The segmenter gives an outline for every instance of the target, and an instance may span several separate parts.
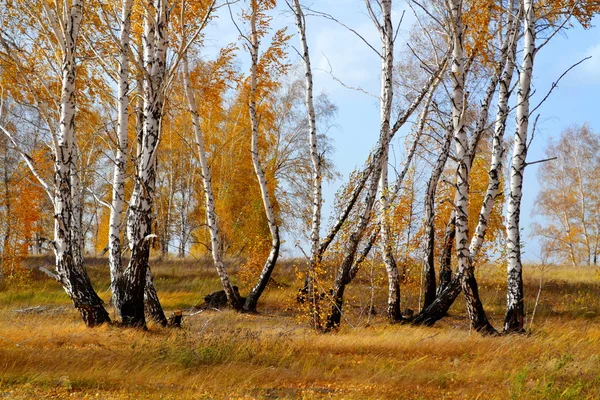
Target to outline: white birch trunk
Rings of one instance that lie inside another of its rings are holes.
[[[352,210],[362,191],[374,170],[381,164],[381,160],[383,156],[383,149],[389,147],[389,143],[393,138],[396,132],[403,126],[420,104],[431,88],[444,72],[446,68],[447,59],[444,59],[435,72],[431,75],[409,107],[403,111],[390,130],[390,135],[384,138],[380,137],[374,149],[367,160],[367,164],[357,180],[357,183],[339,215],[325,237],[321,240],[319,251],[321,258],[329,246],[333,241]]]
[[[464,116],[466,105],[464,99],[465,72],[464,67],[465,59],[463,41],[462,0],[453,0],[450,2],[451,10],[453,41],[452,66],[451,74],[453,86],[452,95],[452,124],[454,132],[456,155],[458,164],[457,171],[455,204],[456,216],[456,236],[455,241],[458,267],[457,272],[461,277],[461,285],[465,296],[469,318],[474,329],[478,331],[494,332],[493,328],[488,321],[479,298],[477,284],[475,279],[468,245],[469,241],[468,218],[470,158],[469,153],[469,145],[464,124]]]
[[[329,331],[340,325],[343,305],[343,297],[346,285],[351,282],[351,273],[359,243],[363,236],[368,224],[378,191],[383,155],[395,133],[399,130],[417,108],[443,72],[446,66],[445,60],[427,81],[411,105],[402,113],[389,132],[381,131],[375,152],[370,156],[369,162],[362,174],[360,182],[354,190],[350,201],[346,205],[327,236],[321,243],[320,250],[321,256],[334,238],[342,224],[346,219],[355,201],[366,181],[370,178],[365,197],[363,210],[359,216],[359,220],[347,241],[345,247],[345,256],[336,273],[333,292],[333,302],[327,320],[325,330]]]
[[[391,113],[393,98],[393,38],[394,34],[391,16],[392,0],[381,0],[382,23],[380,27],[382,46],[382,68],[380,107],[381,127],[380,137],[387,137],[387,145],[384,149],[381,161],[381,171],[379,182],[380,203],[379,208],[379,223],[381,227],[381,250],[388,278],[388,305],[387,312],[389,321],[393,322],[401,320],[399,274],[395,259],[393,254],[390,222],[389,218],[390,208],[388,181],[388,163]]]
[[[71,7],[64,10],[64,29],[62,38],[62,85],[60,103],[60,121],[55,150],[54,201],[55,226],[54,231],[54,250],[56,258],[56,272],[61,283],[88,326],[94,326],[110,320],[101,300],[93,289],[83,263],[81,252],[82,240],[79,218],[81,214],[80,203],[74,206],[74,201],[78,201],[78,178],[72,174],[77,174],[75,140],[75,87],[76,67],[75,62],[76,44],[82,16],[82,4],[80,0],[73,0]]]
[[[520,210],[522,195],[523,178],[526,166],[527,146],[527,137],[530,111],[529,106],[535,47],[535,21],[533,0],[523,0],[524,18],[523,22],[524,30],[523,60],[519,78],[519,86],[517,100],[516,128],[513,153],[510,174],[510,188],[507,207],[507,256],[508,260],[507,275],[507,307],[504,325],[504,331],[522,331],[524,326],[524,311],[521,252],[520,229]]]
[[[248,295],[244,308],[245,311],[255,311],[258,300],[265,288],[270,278],[279,254],[280,242],[279,229],[277,223],[272,201],[269,192],[265,172],[261,163],[259,153],[258,137],[259,133],[259,122],[257,112],[256,91],[257,93],[257,75],[259,44],[259,38],[256,24],[257,4],[257,0],[251,0],[251,5],[252,9],[250,19],[251,34],[249,47],[251,58],[249,111],[252,131],[251,138],[251,153],[253,166],[258,180],[266,216],[271,237],[271,249],[257,282]]]
[[[446,136],[428,182],[424,204],[425,238],[426,241],[423,268],[424,283],[423,310],[432,304],[436,296],[436,281],[434,260],[435,238],[435,198],[439,181],[443,173],[450,151],[453,135],[453,129],[446,129]]]
[[[168,18],[168,6],[165,1],[155,0],[147,4],[144,19],[144,32],[143,37],[145,74],[142,135],[138,158],[134,187],[130,202],[130,211],[127,226],[127,232],[131,254],[130,262],[124,272],[124,295],[119,308],[124,325],[145,327],[144,302],[144,294],[150,249],[149,236],[151,232],[152,210],[155,185],[155,158],[160,136],[160,124],[162,116],[166,75],[166,53]]]
[[[214,265],[217,271],[229,303],[232,307],[237,308],[241,306],[239,297],[234,290],[223,262],[222,251],[217,214],[215,210],[215,202],[213,193],[211,173],[204,145],[203,131],[201,131],[199,115],[193,90],[190,81],[188,58],[186,53],[182,59],[185,93],[187,98],[189,111],[192,117],[192,121],[197,149],[201,167],[205,198],[206,219],[210,234],[211,240],[211,251]]]
[[[117,145],[113,175],[112,190],[112,201],[110,210],[108,239],[109,253],[109,266],[111,277],[112,299],[119,318],[121,318],[119,306],[122,288],[122,278],[121,239],[122,217],[125,200],[125,190],[126,165],[128,150],[128,137],[129,131],[128,126],[129,88],[129,50],[132,0],[123,0],[121,9],[119,42],[120,46],[117,97]]]
[[[520,23],[516,8],[513,2],[513,6],[509,13],[508,20],[508,28],[502,54],[503,62],[503,72],[499,84],[498,102],[492,147],[492,158],[489,173],[489,182],[479,215],[478,224],[471,240],[470,251],[472,261],[475,260],[483,244],[488,225],[489,220],[500,186],[500,178],[502,174],[502,163],[504,156],[504,136],[509,109],[510,87],[515,69],[516,49],[518,38]]]
[[[294,0],[294,10],[297,28],[300,39],[303,59],[305,70],[305,100],[309,127],[308,134],[308,140],[309,150],[312,166],[312,211],[310,241],[311,241],[311,249],[307,279],[307,292],[309,301],[313,309],[313,320],[315,327],[320,325],[318,310],[316,308],[316,299],[314,295],[314,288],[315,270],[319,266],[321,259],[319,250],[322,200],[322,166],[321,157],[318,151],[316,119],[314,106],[313,93],[313,80],[310,57],[306,33],[306,20],[301,6],[298,0]]]

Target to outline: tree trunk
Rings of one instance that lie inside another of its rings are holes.
[[[81,230],[75,229],[79,216],[73,208],[73,191],[79,189],[72,187],[72,175],[77,173],[73,162],[76,157],[75,142],[75,89],[76,67],[75,61],[76,41],[78,36],[82,14],[82,5],[80,0],[73,0],[70,9],[64,10],[65,16],[69,21],[67,28],[63,33],[62,88],[60,106],[60,127],[55,150],[55,183],[54,198],[55,224],[53,245],[56,258],[56,272],[57,278],[81,315],[86,325],[91,327],[110,321],[109,316],[104,307],[103,303],[94,290],[84,265],[81,255],[81,237],[73,238],[73,234],[77,235],[81,234]]]
[[[321,326],[320,316],[315,295],[314,284],[316,278],[316,271],[321,261],[321,256],[319,251],[321,218],[322,200],[322,175],[321,156],[318,151],[317,138],[316,118],[313,97],[313,80],[310,57],[306,35],[306,20],[301,6],[298,0],[294,0],[294,6],[293,10],[295,14],[296,24],[302,47],[302,57],[305,69],[305,101],[309,126],[308,137],[309,150],[312,166],[312,210],[310,239],[311,243],[311,249],[308,272],[306,282],[308,301],[311,307],[311,315],[314,327],[317,328]]]
[[[198,111],[194,92],[191,86],[188,59],[186,54],[182,57],[182,62],[184,73],[184,86],[192,121],[197,149],[201,167],[205,198],[206,219],[211,238],[211,250],[213,262],[218,274],[225,292],[228,302],[232,308],[237,309],[241,307],[241,300],[234,289],[231,283],[223,261],[222,254],[221,240],[219,230],[218,220],[215,209],[215,202],[213,193],[211,173],[204,146],[203,132],[201,131]]]
[[[424,282],[424,300],[422,309],[425,309],[431,305],[436,297],[436,281],[434,255],[435,247],[435,199],[438,183],[442,174],[449,155],[453,136],[453,131],[450,127],[447,129],[444,142],[428,183],[424,204],[425,224],[425,236],[426,240],[423,270]],[[450,263],[445,264],[441,263],[439,265],[447,265],[448,268],[444,270],[445,276],[443,274],[440,269],[440,288],[444,289],[451,278],[451,274]],[[451,255],[452,244],[450,241],[450,247],[447,254]],[[447,269],[450,273],[448,277]]]
[[[382,149],[386,148],[398,130],[404,125],[421,103],[427,94],[440,78],[444,72],[447,66],[447,57],[437,66],[437,70],[431,75],[409,107],[400,115],[390,130],[389,137],[385,138],[380,137],[374,149],[369,156],[367,165],[362,171],[352,192],[328,233],[320,243],[319,252],[321,258],[324,254],[328,247],[333,241],[352,210],[368,180],[371,176],[373,172],[379,165],[383,156]]]
[[[488,86],[478,121],[475,134],[469,144],[466,156],[466,170],[469,172],[475,157],[477,145],[485,129],[488,119],[487,115],[496,86],[500,83],[499,101],[494,141],[494,150],[488,190],[479,218],[479,223],[469,249],[469,265],[473,271],[473,260],[476,256],[481,246],[495,197],[494,187],[497,195],[499,184],[493,177],[499,177],[503,147],[502,137],[507,115],[507,102],[510,94],[508,90],[512,76],[513,63],[518,33],[518,20],[515,16],[517,9],[513,1],[507,20],[507,32],[501,48],[501,59],[492,79]],[[452,280],[451,259],[452,245],[456,232],[456,208],[452,213],[446,230],[440,263],[439,278],[439,285],[436,300],[428,306],[424,307],[420,315],[413,321],[431,324],[443,317],[456,298],[461,289],[456,278]],[[486,320],[479,298],[476,280],[473,275],[467,277],[464,283],[471,287],[470,292],[465,295],[471,297],[471,303],[468,307],[474,326],[480,326],[484,331],[492,333],[493,329]]]
[[[392,246],[392,236],[389,217],[390,209],[388,178],[388,166],[389,144],[391,111],[393,99],[393,38],[394,34],[391,16],[391,0],[381,0],[381,14],[382,24],[378,25],[380,30],[382,46],[382,69],[380,108],[381,118],[381,137],[388,136],[388,146],[384,149],[381,163],[381,171],[379,179],[379,222],[381,234],[381,251],[388,278],[388,302],[387,313],[389,321],[394,322],[402,319],[400,308],[400,289],[398,268],[394,256]]]
[[[380,167],[375,170],[368,187],[363,211],[360,214],[358,223],[348,239],[345,248],[345,255],[343,260],[337,271],[331,300],[332,303],[325,327],[325,331],[330,331],[338,327],[341,321],[343,306],[343,296],[345,291],[345,287],[351,282],[351,277],[350,272],[354,262],[358,246],[363,235],[367,227],[375,201],[379,184]]]
[[[121,243],[122,217],[125,200],[125,184],[129,126],[128,121],[129,94],[129,52],[130,20],[132,0],[123,0],[122,4],[120,26],[120,38],[119,66],[117,118],[117,144],[112,189],[112,202],[110,211],[108,240],[109,252],[109,266],[111,277],[112,301],[114,305],[120,304],[123,289],[122,284],[122,275],[123,271],[121,255],[122,248]],[[118,317],[121,318],[119,307],[115,307]]]
[[[513,0],[507,21],[508,28],[502,51],[503,59],[500,63],[498,69],[503,71],[498,94],[498,101],[495,126],[492,147],[492,158],[490,168],[488,173],[489,177],[488,185],[479,216],[478,223],[470,245],[471,260],[475,260],[483,244],[488,225],[488,221],[493,209],[494,204],[500,187],[500,178],[502,174],[502,161],[504,157],[504,136],[509,109],[510,88],[514,73],[516,52],[520,23],[518,13],[519,8]]]
[[[269,255],[266,261],[256,284],[247,296],[243,309],[250,312],[255,311],[257,303],[269,280],[278,258],[280,245],[279,227],[278,227],[271,197],[267,183],[266,175],[260,160],[258,143],[259,127],[259,117],[257,113],[257,101],[256,97],[257,87],[257,75],[258,61],[259,39],[256,22],[257,12],[257,0],[251,0],[252,12],[250,17],[251,33],[250,40],[251,70],[249,110],[252,128],[251,147],[252,162],[259,185],[263,204],[271,237],[271,247]]]
[[[152,274],[149,265],[148,265],[146,269],[146,273],[144,293],[144,306],[145,314],[149,317],[155,322],[163,326],[167,326],[168,321],[165,315],[157,294],[154,283]]]
[[[437,296],[440,296],[445,290],[452,280],[453,273],[451,265],[452,265],[452,256],[454,245],[456,229],[455,221],[456,222],[454,210],[446,227],[442,251],[440,256],[439,275],[439,282],[437,290]]]
[[[464,100],[464,83],[465,85],[462,10],[462,4],[460,0],[452,0],[451,5],[452,26],[454,39],[452,69],[451,77],[453,82],[452,99],[452,122],[456,147],[456,155],[458,164],[457,171],[455,204],[456,216],[456,247],[458,274],[462,278],[461,283],[467,305],[467,311],[473,328],[477,331],[494,332],[493,328],[487,319],[480,300],[468,246],[469,240],[468,220],[469,214],[468,206],[469,198],[469,178],[470,168],[467,137],[464,124],[464,114],[466,106]]]
[[[160,122],[162,117],[164,84],[165,86],[168,8],[165,2],[157,2],[156,7],[152,5],[146,8],[144,19],[144,33],[143,37],[145,74],[144,83],[143,126],[137,172],[135,178],[134,188],[130,202],[130,210],[127,227],[127,232],[131,254],[131,259],[123,275],[125,293],[119,305],[123,324],[127,326],[145,327],[144,300],[144,293],[146,286],[147,269],[149,261],[152,218],[152,209],[154,196],[156,167],[155,161],[160,132]]]
[[[341,321],[344,291],[346,286],[351,280],[350,272],[353,266],[358,245],[365,232],[376,197],[381,171],[381,162],[384,158],[383,155],[395,133],[409,118],[441,75],[446,65],[445,60],[429,79],[409,108],[401,115],[391,129],[391,134],[381,130],[379,141],[367,167],[362,173],[371,178],[366,193],[363,210],[359,216],[359,221],[346,242],[344,259],[338,268],[334,284],[332,304],[327,320],[325,331],[329,331],[338,327]],[[335,236],[336,230],[332,228],[329,234],[320,245],[320,255]],[[348,202],[335,224],[334,228],[342,219],[347,218],[346,211],[349,215]],[[395,312],[395,304],[391,303],[393,308]],[[394,322],[402,320],[402,316]],[[396,318],[393,311],[392,317]]]
[[[524,329],[524,312],[520,230],[520,208],[521,204],[523,179],[526,165],[527,147],[527,134],[530,114],[529,103],[535,48],[535,27],[534,6],[532,0],[524,0],[523,4],[524,46],[522,67],[520,71],[516,121],[517,125],[510,175],[510,190],[507,208],[507,256],[508,260],[507,283],[507,306],[504,324],[504,332],[518,332]]]

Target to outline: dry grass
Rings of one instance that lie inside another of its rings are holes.
[[[592,269],[551,268],[545,272],[546,281],[531,334],[499,337],[484,337],[469,331],[462,302],[455,305],[450,316],[432,328],[387,325],[381,315],[375,316],[366,327],[367,279],[359,281],[348,294],[347,317],[353,328],[346,323],[338,333],[325,335],[312,332],[294,309],[295,277],[289,264],[275,279],[292,285],[288,288],[268,290],[260,306],[261,315],[241,315],[231,311],[199,313],[184,320],[185,327],[179,331],[152,326],[148,332],[107,326],[86,330],[58,285],[35,273],[31,283],[25,286],[0,287],[0,398],[200,399],[205,398],[331,398],[358,399],[373,398],[500,399],[515,398],[564,399],[600,398],[600,302],[597,273]],[[207,293],[220,288],[211,267],[193,261],[154,262],[156,282],[165,310],[194,305]],[[504,297],[502,272],[488,266],[480,271],[483,300],[496,326],[502,322]],[[101,295],[107,300],[108,279],[104,259],[90,262],[90,272]],[[527,306],[530,312],[537,292],[539,271],[530,266],[525,272]],[[418,290],[409,284],[405,291],[406,304],[413,308],[418,302]],[[379,273],[376,301],[382,311],[385,289]],[[38,313],[18,313],[13,310],[40,305],[50,306]],[[45,260],[28,260],[31,267]]]

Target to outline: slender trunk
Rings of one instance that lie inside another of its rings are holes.
[[[213,193],[211,173],[204,146],[204,140],[200,125],[199,115],[193,90],[191,86],[188,59],[186,53],[182,60],[185,93],[187,98],[189,111],[192,117],[192,121],[197,149],[201,167],[205,198],[206,219],[211,238],[211,251],[215,268],[220,279],[229,303],[233,308],[237,309],[241,308],[240,299],[233,287],[231,283],[223,261],[218,221],[215,209],[215,202]]]
[[[371,155],[369,164],[363,172],[361,179],[371,178],[366,192],[363,211],[359,214],[359,220],[346,242],[345,249],[345,256],[336,273],[334,284],[332,304],[327,320],[325,331],[329,331],[338,327],[341,321],[343,302],[343,296],[346,286],[351,280],[351,272],[354,262],[358,245],[365,232],[376,197],[381,171],[381,162],[385,149],[387,149],[394,134],[408,119],[422,101],[443,72],[446,66],[445,60],[429,79],[409,108],[401,115],[391,129],[391,135],[382,130],[375,152]],[[347,203],[327,237],[320,243],[320,254],[322,255],[325,250],[337,233],[338,224],[346,218],[349,213],[349,203]],[[355,187],[353,195],[357,192]]]
[[[371,179],[367,191],[364,207],[359,216],[359,220],[355,228],[351,233],[346,243],[345,250],[345,256],[337,271],[331,301],[332,303],[325,327],[325,331],[329,331],[338,327],[341,321],[343,309],[343,298],[346,286],[351,282],[351,277],[350,272],[354,262],[358,246],[363,235],[367,227],[375,201],[379,184],[379,176],[381,171],[381,167],[377,167]]]
[[[441,294],[451,282],[453,275],[452,266],[452,257],[454,246],[456,227],[455,213],[452,211],[450,219],[446,227],[442,250],[440,257],[439,274],[439,280],[436,295],[440,296]]]
[[[501,48],[501,59],[486,92],[477,124],[476,132],[469,144],[465,164],[467,175],[473,163],[477,146],[487,123],[487,115],[496,86],[500,81],[499,104],[494,139],[494,153],[488,190],[479,218],[479,223],[468,250],[469,258],[468,262],[469,268],[473,272],[473,261],[481,246],[487,225],[488,220],[499,185],[499,178],[502,156],[500,152],[503,148],[502,137],[505,126],[508,109],[506,103],[510,94],[508,89],[512,78],[513,63],[518,33],[518,19],[514,15],[517,10],[513,1],[507,21],[507,32]],[[421,313],[414,321],[418,323],[432,324],[444,316],[462,289],[458,283],[461,278],[460,266],[456,277],[452,280],[451,259],[452,244],[456,235],[457,215],[457,209],[454,209],[447,225],[440,262],[439,283],[436,299],[428,306],[424,307]],[[474,325],[487,332],[494,332],[484,314],[478,294],[477,283],[471,271],[471,276],[464,277],[462,286],[467,285],[471,286],[470,292],[465,295],[471,298],[472,304],[467,306]],[[468,243],[465,236],[464,243]]]
[[[520,229],[520,213],[523,179],[526,165],[527,145],[527,135],[530,111],[529,104],[535,47],[535,29],[534,8],[532,0],[524,0],[524,46],[522,67],[520,71],[516,121],[517,125],[510,175],[510,190],[507,208],[507,256],[508,260],[507,275],[507,306],[504,324],[504,332],[518,332],[524,330],[524,313]]]
[[[432,304],[436,297],[436,282],[434,257],[435,243],[435,199],[438,183],[441,177],[449,155],[453,136],[453,129],[447,129],[444,142],[428,183],[424,204],[425,224],[425,236],[426,240],[423,270],[424,280],[424,300],[422,309],[426,308]],[[440,288],[444,288],[450,280],[446,269],[443,273],[440,269]],[[449,250],[447,253],[451,258],[452,241],[450,241]],[[447,264],[441,262],[440,265],[450,265],[449,261]],[[449,271],[451,276],[451,268]]]
[[[268,256],[257,282],[248,295],[244,307],[244,311],[255,312],[257,303],[269,280],[278,258],[280,246],[280,237],[274,209],[267,183],[266,175],[260,160],[258,143],[259,127],[259,120],[257,112],[257,101],[256,97],[257,87],[257,77],[259,42],[256,20],[257,6],[257,0],[251,0],[252,12],[250,19],[251,30],[250,43],[251,66],[249,110],[252,128],[251,147],[252,163],[259,183],[262,200],[268,224],[271,237],[271,248]]]
[[[508,16],[508,24],[507,37],[504,44],[502,53],[504,58],[499,67],[503,72],[499,84],[498,102],[492,148],[492,158],[490,168],[488,173],[489,177],[488,185],[479,216],[478,223],[470,245],[471,260],[475,260],[482,246],[487,229],[489,220],[500,186],[500,178],[502,174],[502,163],[504,156],[504,135],[506,128],[506,122],[509,112],[509,107],[508,103],[510,95],[510,88],[514,73],[516,52],[520,23],[516,2],[513,1],[511,11]]]
[[[439,81],[447,66],[447,56],[437,67],[437,70],[431,75],[409,107],[402,113],[391,128],[389,136],[385,138],[380,137],[373,151],[369,156],[367,164],[357,180],[357,183],[352,192],[328,233],[323,239],[320,244],[319,251],[319,257],[323,256],[329,246],[334,240],[359,198],[362,191],[373,172],[380,164],[383,157],[383,149],[389,147],[389,143],[393,138],[395,134],[406,122],[421,103],[434,84]]]
[[[83,265],[84,244],[83,221],[83,199],[82,186],[80,178],[79,159],[79,153],[75,137],[73,139],[72,155],[70,163],[71,202],[73,213],[70,231],[74,261],[76,265]]]
[[[388,278],[388,300],[387,315],[389,321],[394,322],[402,319],[400,308],[400,295],[399,274],[392,247],[392,235],[389,217],[390,207],[388,181],[388,165],[389,149],[390,123],[393,94],[393,27],[391,17],[392,0],[382,0],[381,5],[382,23],[380,28],[382,47],[382,69],[380,108],[381,120],[381,137],[387,137],[388,145],[384,149],[381,164],[381,171],[379,179],[379,224],[381,228],[381,250]]]
[[[426,115],[439,81],[438,78],[432,85],[427,96],[423,109],[424,109],[420,117],[416,135],[412,143],[408,153],[403,167],[398,175],[393,187],[390,191],[389,196],[389,203],[394,203],[402,187],[405,178],[410,168],[419,143],[423,134],[426,120]],[[378,224],[374,231],[370,236],[365,246],[351,268],[350,275],[350,281],[352,281],[358,272],[361,263],[365,260],[375,243],[381,230],[381,224]]]
[[[308,137],[309,152],[312,165],[312,211],[310,241],[311,241],[311,249],[306,286],[309,303],[312,309],[311,315],[313,319],[313,324],[315,328],[321,325],[319,312],[317,305],[314,288],[315,272],[320,263],[320,255],[319,250],[322,202],[322,167],[321,156],[318,151],[317,138],[316,118],[313,97],[313,81],[310,57],[306,35],[306,20],[301,6],[298,0],[294,0],[294,11],[296,20],[296,24],[300,38],[302,49],[302,54],[305,70],[305,101],[309,128]]]
[[[0,268],[0,280],[1,282],[5,275],[12,273],[13,267],[12,268],[13,261],[10,254],[11,248],[10,241],[12,234],[12,225],[11,221],[13,221],[11,203],[11,180],[8,172],[9,166],[8,152],[9,148],[8,143],[3,143],[4,151],[3,173],[4,177],[4,205],[5,211],[4,215],[5,219],[5,227],[2,248],[2,268]],[[10,264],[11,272],[7,272]]]
[[[120,30],[119,77],[118,81],[117,144],[112,189],[112,200],[109,221],[108,245],[109,249],[109,265],[111,277],[112,301],[114,305],[120,304],[120,299],[122,295],[122,275],[123,271],[121,255],[121,239],[122,217],[125,199],[124,195],[128,142],[129,72],[129,45],[131,8],[132,0],[123,0],[121,13]],[[119,308],[114,307],[120,319]]]

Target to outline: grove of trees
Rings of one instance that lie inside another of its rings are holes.
[[[597,263],[600,235],[596,175],[600,140],[587,126],[571,128],[547,147],[548,160],[527,160],[542,102],[532,102],[536,55],[556,36],[578,23],[586,29],[600,8],[597,0],[365,0],[363,8],[378,35],[374,44],[340,20],[298,0],[197,1],[185,0],[0,0],[0,149],[2,160],[0,219],[2,279],[10,280],[19,274],[19,261],[31,254],[53,253],[56,268],[44,271],[61,285],[88,327],[112,322],[88,275],[84,255],[106,255],[116,319],[124,326],[146,327],[147,317],[163,325],[169,324],[153,282],[151,255],[209,255],[230,307],[241,312],[260,312],[260,298],[278,265],[286,236],[297,240],[303,259],[303,283],[297,300],[306,304],[312,328],[326,332],[337,329],[343,320],[345,291],[370,259],[385,269],[388,289],[386,310],[388,322],[430,325],[443,318],[458,296],[464,296],[472,329],[487,334],[524,331],[522,242],[520,216],[526,166],[542,161],[538,178],[545,183],[537,198],[537,211],[548,223],[534,228],[554,257],[574,265]],[[379,123],[363,133],[375,143],[369,155],[337,193],[329,220],[323,211],[323,183],[337,178],[328,129],[334,124],[337,107],[314,81],[309,42],[311,23],[316,17],[346,27],[377,55],[381,68],[371,73],[380,77]],[[492,259],[507,266],[506,313],[502,328],[492,326],[479,295],[476,267]],[[413,317],[401,310],[402,286],[407,270],[416,265],[423,278],[421,310]],[[239,36],[236,42],[210,52],[205,35],[208,26],[217,26],[230,19]],[[416,16],[407,45],[396,43],[402,23],[399,10]],[[399,165],[391,154],[400,130],[407,132]],[[228,265],[239,266],[245,278],[243,287],[234,287]],[[285,15],[290,26],[276,27],[275,15]]]

